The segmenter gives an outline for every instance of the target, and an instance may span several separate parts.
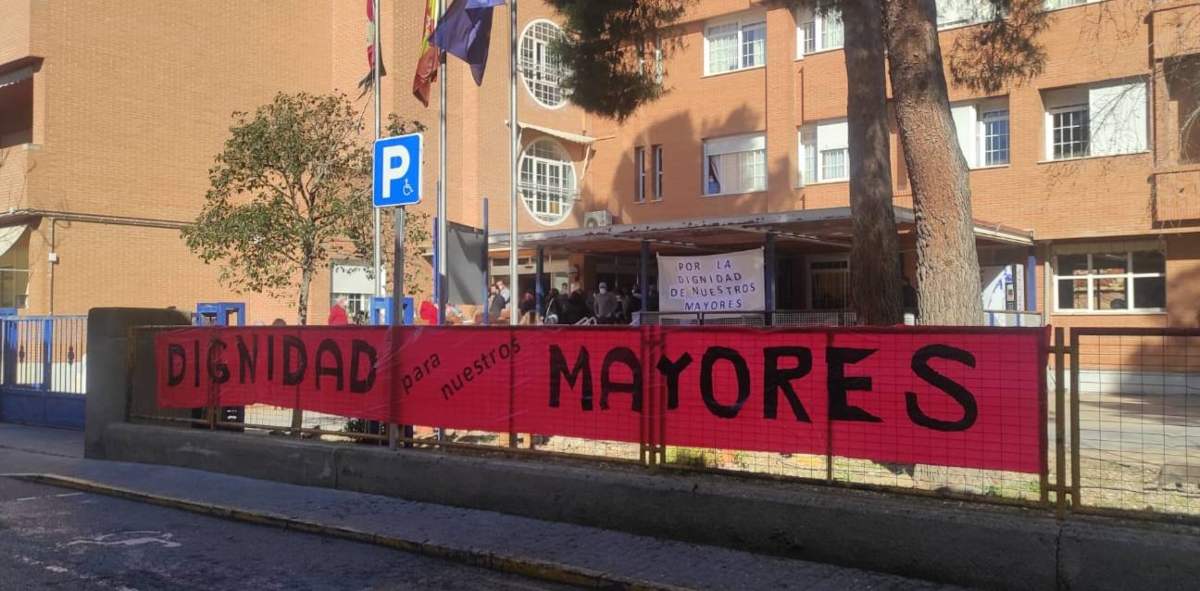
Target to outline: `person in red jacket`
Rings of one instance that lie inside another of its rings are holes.
[[[346,307],[347,302],[347,298],[343,296],[337,298],[333,306],[331,307],[327,324],[331,326],[340,326],[349,324],[349,319]]]

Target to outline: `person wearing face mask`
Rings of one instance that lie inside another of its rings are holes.
[[[607,324],[613,323],[617,318],[621,304],[615,294],[609,291],[606,282],[599,282],[598,291],[594,298],[594,308],[593,313],[596,318],[598,323]]]

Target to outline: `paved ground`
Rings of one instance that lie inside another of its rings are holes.
[[[249,525],[108,497],[0,478],[0,589],[111,589],[115,590],[222,589],[453,589],[516,590],[567,589],[559,586],[380,547],[273,528]]]
[[[5,581],[28,581],[19,588],[133,588],[140,589],[343,588],[550,589],[546,584],[391,550],[259,526],[240,524],[178,511],[0,478],[0,589],[7,589]],[[0,473],[41,472],[76,477],[148,493],[223,505],[399,537],[467,551],[548,561],[658,584],[703,589],[947,589],[951,587],[858,570],[657,539],[597,529],[333,490],[310,488],[168,467],[81,460],[77,434],[0,424]]]

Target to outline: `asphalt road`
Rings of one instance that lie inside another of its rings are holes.
[[[130,591],[242,589],[265,590],[369,589],[378,590],[435,589],[463,589],[521,591],[568,588],[380,547],[278,529],[232,522],[181,511],[0,477],[0,591],[49,589]]]

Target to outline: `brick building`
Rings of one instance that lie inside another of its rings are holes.
[[[79,313],[98,305],[174,305],[188,310],[203,301],[246,300],[252,321],[292,317],[290,301],[229,294],[179,240],[178,228],[196,215],[232,111],[253,109],[278,91],[351,92],[365,71],[362,2],[299,0],[265,7],[227,0],[167,6],[142,0],[117,4],[93,1],[13,0],[0,6],[0,203],[12,242],[0,262],[0,306],[19,306],[25,313]],[[522,285],[532,285],[535,253],[541,252],[552,286],[571,280],[632,285],[642,243],[653,253],[700,253],[774,243],[775,306],[789,311],[844,308],[849,235],[844,70],[837,16],[795,13],[749,0],[702,0],[669,35],[681,43],[660,65],[668,94],[621,124],[588,115],[570,104],[557,84],[561,71],[545,47],[559,31],[551,8],[528,0],[519,9],[521,166]],[[953,115],[970,172],[984,284],[1001,287],[986,307],[1043,311],[1055,325],[1193,326],[1200,321],[1200,125],[1181,138],[1185,117],[1195,109],[1200,10],[1185,2],[1051,0],[1044,72],[1032,80],[986,97],[952,86]],[[507,274],[507,175],[507,15],[502,7],[494,20],[490,65],[480,88],[453,59],[449,68],[448,218],[478,227],[486,196],[493,237],[492,273]],[[427,123],[427,154],[437,154],[436,108],[423,109],[408,93],[422,18],[421,3],[382,0],[386,109]],[[984,17],[985,2],[939,1],[943,54],[950,56],[956,38]],[[911,193],[893,133],[893,173],[905,268],[913,268]],[[314,286],[312,318],[323,319],[328,294],[362,292],[362,281],[332,278],[360,267],[359,260],[323,272]],[[432,196],[437,162],[427,155],[425,193]]]

